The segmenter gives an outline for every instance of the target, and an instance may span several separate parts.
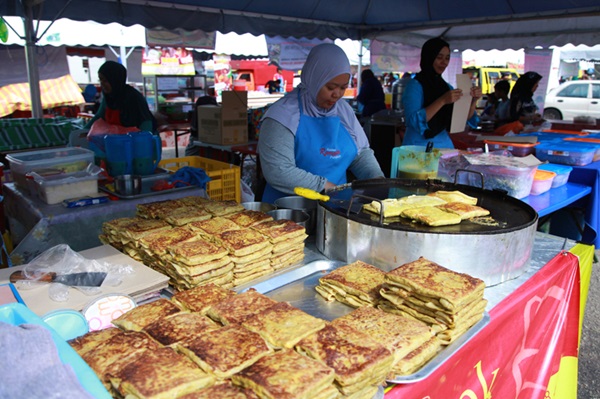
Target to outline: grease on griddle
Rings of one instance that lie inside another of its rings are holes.
[[[468,220],[471,221],[471,222],[477,224],[485,226],[497,227],[504,228],[508,226],[508,223],[504,222],[500,222],[494,219],[493,217],[489,216],[483,216],[481,217],[475,217]]]

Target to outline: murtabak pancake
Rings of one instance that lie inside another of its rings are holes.
[[[182,279],[171,282],[176,290],[180,291],[190,289],[198,286],[212,283],[221,287],[225,288],[229,288],[233,287],[233,271],[230,271],[225,274],[214,277],[204,280],[200,284],[190,283]]]
[[[358,391],[368,385],[377,385],[383,383],[394,362],[394,356],[388,349],[371,338],[368,332],[360,331],[346,325],[329,323],[322,329],[301,340],[295,347],[297,351],[319,361],[335,370],[335,380],[340,391],[347,395]]]
[[[323,328],[326,324],[324,320],[314,317],[303,311],[292,306],[286,302],[280,302],[260,312],[253,315],[242,322],[242,326],[261,335],[270,346],[276,349],[285,348],[293,348],[294,345],[303,338]]]
[[[176,226],[182,226],[195,221],[199,221],[206,220],[212,218],[212,215],[206,211],[202,208],[195,206],[182,206],[161,211],[159,214],[159,218],[165,220],[170,224]]]
[[[185,227],[178,227],[146,235],[139,240],[139,245],[147,254],[157,256],[166,254],[168,248],[180,242],[191,241],[200,239],[200,237],[194,232]]]
[[[264,248],[260,249],[249,254],[241,256],[229,255],[229,258],[237,265],[241,265],[255,262],[260,260],[269,259],[271,258],[272,248],[271,246],[265,246]]]
[[[180,312],[182,311],[176,304],[169,300],[161,297],[160,299],[138,306],[128,311],[112,321],[113,324],[127,331],[140,331],[150,324],[161,318]]]
[[[232,324],[218,329],[205,332],[185,341],[176,344],[176,349],[190,358],[205,371],[219,378],[228,378],[254,363],[262,357],[272,352],[261,336],[244,328],[238,324]]]
[[[319,279],[319,285],[315,287],[318,293],[322,295],[326,300],[330,301],[334,299],[354,307],[358,307],[366,305],[375,306],[379,300],[379,290],[384,282],[385,272],[372,265],[359,261],[357,261],[336,269]]]
[[[399,376],[412,374],[413,373],[420,369],[432,358],[440,351],[442,343],[438,338],[434,336],[403,358],[398,361],[394,367],[393,371],[395,375]]]
[[[179,399],[260,399],[252,390],[234,385],[232,384],[230,380],[225,380],[224,382],[220,382],[210,387],[201,389],[178,398]]]
[[[401,216],[402,212],[408,209],[419,207],[440,205],[446,202],[445,200],[431,196],[419,195],[413,195],[395,199],[384,199],[382,202],[384,210],[384,218]],[[364,205],[362,208],[373,213],[380,214],[381,204],[377,201],[373,201],[372,203]]]
[[[477,217],[486,216],[490,214],[488,210],[481,207],[460,202],[449,202],[436,207],[447,212],[454,213],[460,216],[462,221],[470,218]]]
[[[234,270],[234,266],[233,262],[231,262],[219,268],[213,269],[202,273],[189,276],[177,276],[182,280],[184,280],[188,283],[193,286],[200,285],[203,283],[207,282],[228,274]]]
[[[251,227],[255,230],[268,237],[270,241],[274,244],[282,241],[291,240],[300,236],[305,236],[305,228],[302,226],[292,221],[283,219],[281,220],[275,220],[262,223]]]
[[[158,320],[145,327],[142,331],[146,333],[164,346],[170,346],[177,342],[183,341],[191,338],[197,334],[221,327],[207,317],[199,313],[193,313],[181,312]]]
[[[289,349],[285,349],[263,357],[251,366],[232,376],[232,380],[237,384],[253,390],[262,398],[293,399],[304,399],[327,398],[332,397],[324,395],[325,391],[334,398],[339,394],[337,390],[331,391],[335,371],[313,359],[303,356]]]
[[[154,351],[147,351],[115,373],[110,376],[111,383],[123,397],[133,396],[137,398],[170,399],[183,395],[214,384],[214,377],[204,372],[188,358],[176,352],[171,348],[160,348]]]
[[[213,217],[212,219],[204,220],[206,221],[192,222],[187,226],[193,230],[201,231],[206,235],[212,237],[223,232],[230,230],[238,230],[242,228],[230,220],[222,217]]]
[[[108,232],[110,235],[118,237],[125,243],[131,241],[136,241],[148,234],[159,231],[170,230],[172,227],[167,222],[160,220],[150,220],[137,217],[131,218],[122,218],[108,221],[103,224],[103,231]]]
[[[299,249],[303,250],[305,245],[305,241],[308,235],[304,234],[288,240],[278,242],[273,245],[273,251],[272,249],[273,254],[279,254],[290,251],[290,250]]]
[[[276,256],[272,256],[270,260],[271,262],[271,266],[276,270],[299,262],[303,259],[305,255],[302,247],[299,249],[288,252],[283,253]]]
[[[165,200],[163,201],[157,201],[148,203],[138,204],[136,206],[137,211],[137,215],[144,218],[158,218],[159,213],[164,210],[167,210],[179,207],[182,204],[175,200]]]
[[[264,269],[260,271],[249,274],[246,274],[242,276],[234,274],[234,275],[233,283],[235,287],[245,284],[258,278],[267,275],[271,273],[273,269],[269,267],[268,269]]]
[[[258,232],[250,229],[246,229],[244,230],[232,230],[226,231],[215,236],[216,240],[226,248],[229,250],[230,255],[238,257],[246,256],[263,249],[266,248],[272,249],[272,245],[266,237]],[[259,226],[270,222],[260,223]]]
[[[203,263],[199,263],[194,265],[189,265],[185,263],[174,261],[170,261],[170,265],[173,270],[178,276],[185,277],[197,275],[225,266],[232,262],[228,255],[221,258]]]
[[[210,201],[202,205],[206,210],[214,216],[222,216],[236,212],[242,211],[246,208],[234,201]]]
[[[189,196],[187,197],[179,198],[178,200],[182,205],[187,206],[193,206],[203,208],[204,204],[211,201],[210,199],[198,196]]]
[[[440,208],[433,206],[426,206],[422,207],[406,209],[401,212],[401,217],[410,219],[429,226],[443,226],[459,224],[461,221],[461,217],[454,213],[447,212]]]
[[[428,194],[428,196],[432,196],[440,198],[448,202],[459,202],[472,205],[477,205],[477,198],[469,196],[457,190],[453,191],[446,191],[440,190],[433,193]]]
[[[232,221],[237,224],[241,227],[246,228],[267,221],[274,220],[271,216],[263,212],[250,210],[245,210],[238,212],[229,214],[224,217]]]
[[[248,291],[226,298],[219,302],[214,304],[208,309],[207,314],[210,318],[224,325],[232,323],[240,323],[250,316],[276,304],[276,301],[258,292],[251,287]]]
[[[187,265],[195,265],[204,263],[225,257],[229,253],[227,249],[219,245],[204,239],[199,239],[199,240],[180,242],[168,248],[168,250],[176,261],[184,263]]]
[[[481,280],[464,273],[459,273],[443,267],[436,263],[421,257],[418,260],[402,265],[386,274],[385,280],[387,284],[399,286],[407,291],[434,298],[446,309],[453,311],[461,308],[466,304],[478,298],[482,298],[483,292],[486,284]]]
[[[121,329],[110,327],[102,330],[91,331],[68,342],[73,349],[82,357],[88,352],[94,349],[106,341],[114,336],[122,333]]]

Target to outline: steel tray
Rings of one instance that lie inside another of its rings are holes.
[[[193,185],[182,187],[178,187],[160,191],[153,191],[152,188],[155,183],[162,180],[168,181],[172,174],[172,173],[159,167],[153,175],[142,176],[142,188],[140,194],[132,195],[123,195],[111,190],[105,184],[99,184],[99,189],[102,191],[115,196],[121,199],[133,199],[142,198],[155,195],[160,193],[178,191],[189,189],[198,187]]]
[[[276,275],[263,281],[236,287],[236,291],[243,292],[251,287],[275,300],[288,302],[293,306],[304,311],[313,316],[330,321],[349,313],[355,309],[337,301],[327,302],[316,292],[315,288],[319,283],[319,278],[346,264],[346,262],[326,260],[316,260],[282,274]],[[405,383],[416,382],[424,379],[432,373],[486,326],[491,319],[486,311],[483,318],[455,341],[447,346],[418,371],[412,374],[404,376],[398,376],[387,381],[393,383]]]

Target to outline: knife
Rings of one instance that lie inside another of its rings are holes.
[[[29,281],[53,283],[61,283],[68,286],[78,286],[97,287],[101,286],[107,275],[107,272],[84,272],[62,275],[58,275],[54,272],[42,273],[35,273],[30,276],[25,275],[22,271],[16,271],[10,275],[10,282],[14,283],[18,281]]]

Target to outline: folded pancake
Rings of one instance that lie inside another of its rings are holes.
[[[380,309],[366,306],[354,310],[350,313],[344,316],[335,319],[332,323],[336,325],[340,324],[344,324],[360,331],[368,331],[370,337],[384,346],[394,354],[395,363],[412,351],[422,345],[432,337],[433,333],[428,325],[422,322],[416,320],[393,314],[387,313]]]
[[[252,274],[259,271],[266,270],[272,270],[271,265],[270,259],[263,259],[247,264],[235,265],[234,274],[237,276],[243,277],[243,275],[247,275]]]
[[[164,346],[169,346],[175,343],[191,338],[197,334],[210,330],[219,328],[220,326],[204,315],[200,313],[191,313],[181,312],[158,320],[145,327],[142,331],[146,333]]]
[[[113,327],[109,327],[102,330],[91,331],[68,342],[73,349],[82,357],[88,352],[94,349],[106,341],[114,336],[122,333],[122,330]]]
[[[170,224],[176,226],[182,226],[195,221],[199,221],[206,220],[212,218],[212,215],[202,208],[195,206],[180,206],[182,207],[173,208],[163,211],[159,213],[159,218],[166,221]]]
[[[178,200],[165,200],[163,201],[158,201],[136,205],[137,215],[143,218],[153,219],[154,218],[158,218],[158,216],[162,211],[177,208],[182,205]]]
[[[419,313],[416,317],[400,309],[394,305],[390,302],[384,299],[379,303],[377,307],[382,310],[388,313],[396,314],[401,316],[428,324],[434,334],[436,334],[449,328],[446,324],[422,314]]]
[[[235,287],[245,284],[260,277],[267,275],[272,273],[273,270],[270,266],[268,269],[264,269],[254,273],[250,274],[241,275],[237,275],[234,273],[233,283]]]
[[[345,395],[339,396],[339,398],[344,399],[356,399],[371,398],[375,398],[379,387],[378,385],[368,385],[356,392],[349,395]]]
[[[175,344],[176,349],[190,358],[206,372],[214,375],[218,378],[228,378],[253,364],[262,357],[273,352],[259,334],[250,331],[237,324],[232,324],[218,329],[205,332],[185,341]]]
[[[271,216],[263,212],[250,210],[245,210],[238,212],[229,214],[224,217],[232,221],[240,226],[240,227],[247,228],[260,223],[273,220]]]
[[[172,298],[172,301],[181,307],[181,308],[191,312],[198,312],[204,314],[212,304],[218,303],[236,295],[236,292],[228,289],[223,288],[213,284],[208,284],[185,291],[175,293]]]
[[[177,243],[168,248],[169,253],[171,254],[174,260],[190,265],[197,265],[225,257],[229,253],[227,249],[219,245],[204,239],[199,239],[197,240]]]
[[[447,212],[435,206],[425,206],[414,208],[406,209],[401,212],[401,217],[410,219],[429,226],[443,226],[459,224],[461,221],[461,217],[454,213]]]
[[[177,201],[183,205],[186,206],[193,206],[197,207],[202,208],[206,203],[211,201],[210,199],[198,196],[190,196],[186,197],[180,198]]]
[[[214,218],[203,221],[195,222],[188,223],[188,227],[194,231],[198,231],[212,238],[216,235],[229,230],[238,230],[242,228],[230,220],[222,217],[212,217]]]
[[[305,228],[302,226],[290,220],[275,220],[261,223],[251,227],[255,230],[268,237],[271,243],[275,244],[284,241],[292,240],[301,236],[305,236]]]
[[[304,243],[308,235],[304,234],[305,235],[298,236],[289,240],[282,241],[278,242],[273,245],[273,251],[272,249],[273,254],[278,254],[290,251],[296,249],[303,249],[305,245]]]
[[[397,362],[392,371],[394,375],[399,376],[412,374],[420,369],[440,351],[442,343],[438,338],[434,336],[427,341],[422,345]]]
[[[201,273],[189,276],[184,275],[176,276],[176,279],[180,279],[188,283],[193,286],[201,285],[209,281],[212,281],[220,277],[234,272],[234,266],[233,262],[229,262],[229,263],[221,267],[212,269]]]
[[[102,344],[84,354],[82,357],[109,390],[111,386],[108,375],[113,375],[130,362],[148,350],[157,350],[160,346],[156,341],[146,334],[141,332],[122,332],[113,336]]]
[[[477,198],[469,196],[457,190],[453,191],[446,191],[440,190],[433,193],[429,193],[428,196],[438,197],[448,202],[459,202],[472,205],[477,205]]]
[[[215,235],[216,241],[229,250],[230,255],[238,257],[246,256],[266,248],[272,251],[272,246],[267,237],[251,229],[246,229],[244,230],[231,230]]]
[[[260,399],[252,390],[231,384],[231,380],[224,380],[224,382],[219,381],[218,383],[212,386],[198,390],[193,393],[179,397],[177,399]]]
[[[198,235],[186,227],[176,227],[171,229],[148,234],[139,239],[138,243],[141,249],[150,256],[161,256],[167,254],[167,249],[178,243],[183,242],[192,241],[200,239]]]
[[[354,307],[365,306],[363,305],[375,306],[380,299],[379,292],[385,279],[385,272],[372,265],[359,261],[357,261],[336,269],[319,279],[319,285],[315,288],[326,300],[330,301],[334,299]]]
[[[402,265],[392,270],[386,274],[385,279],[386,284],[393,286],[398,286],[410,292],[433,298],[439,302],[443,308],[452,311],[462,308],[465,304],[469,303],[478,298],[482,298],[485,284],[481,279],[476,278],[464,273],[459,273],[443,267],[436,263],[421,257],[418,260]]]
[[[346,395],[356,392],[368,385],[378,385],[384,382],[386,376],[391,369],[394,361],[394,356],[388,349],[371,338],[368,332],[360,331],[346,325],[330,323],[320,330],[299,341],[294,348],[299,352],[319,361],[335,370],[335,380],[339,390]]]
[[[226,265],[232,263],[228,255],[221,258],[194,265],[189,265],[185,263],[178,263],[176,259],[169,262],[173,272],[182,277],[198,275],[211,270],[217,269]]]
[[[275,270],[294,264],[299,263],[305,256],[303,248],[299,248],[299,249],[288,252],[286,252],[276,256],[272,256],[270,260],[272,266]]]
[[[331,390],[334,377],[334,370],[313,359],[301,355],[289,349],[285,349],[263,357],[250,366],[231,377],[234,383],[253,390],[260,398],[279,399],[294,399],[335,398],[339,392]]]
[[[212,214],[214,216],[222,216],[236,212],[239,212],[245,210],[243,206],[234,201],[211,201],[206,203],[202,204],[205,210]]]
[[[240,256],[230,255],[229,258],[237,265],[241,265],[255,262],[260,260],[269,259],[271,258],[272,248],[271,246],[266,246],[263,248],[258,250],[251,253],[247,255]]]
[[[253,315],[242,322],[242,326],[261,335],[270,346],[275,349],[288,348],[292,348],[299,341],[305,337],[325,327],[326,322],[290,305],[288,302],[280,302],[270,307]]]
[[[147,351],[115,373],[109,376],[113,386],[123,397],[150,398],[161,399],[174,398],[214,384],[214,378],[200,369],[191,360],[169,348],[160,348],[153,351]]]
[[[219,302],[211,305],[206,314],[212,319],[224,325],[232,323],[240,323],[250,316],[274,305],[278,302],[258,292],[255,289],[252,288],[242,293],[226,298]]]
[[[488,210],[478,206],[460,202],[449,202],[436,207],[445,211],[456,214],[460,216],[462,221],[470,218],[477,217],[486,216],[490,214]]]
[[[161,297],[160,299],[138,306],[128,311],[117,318],[112,320],[113,324],[127,331],[140,331],[150,324],[160,319],[182,311],[176,304],[169,300]]]
[[[104,232],[116,237],[124,243],[132,241],[136,241],[147,234],[164,230],[170,230],[171,226],[166,221],[158,220],[150,220],[137,217],[131,218],[122,218],[104,222],[102,228]]]
[[[439,338],[443,345],[448,345],[461,336],[483,318],[483,312],[479,313],[476,313],[458,323],[452,328],[448,329],[437,334],[438,340]]]
[[[383,214],[385,218],[401,216],[402,212],[408,209],[427,206],[436,206],[445,203],[446,201],[440,198],[422,195],[413,195],[396,199],[391,198],[382,200],[384,210]],[[378,201],[373,201],[372,203],[363,205],[363,209],[379,215],[381,206]]]
[[[199,283],[190,283],[183,279],[176,279],[175,281],[171,281],[171,283],[178,291],[187,290],[198,286],[207,284],[211,283],[219,286],[225,288],[229,288],[233,287],[233,271],[226,272],[227,273],[206,279]]]

